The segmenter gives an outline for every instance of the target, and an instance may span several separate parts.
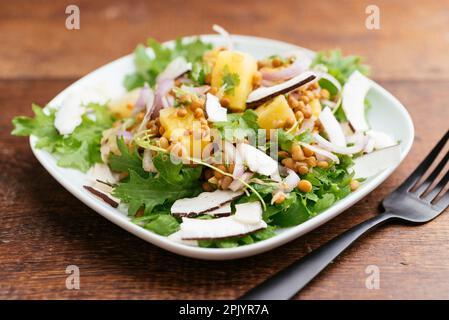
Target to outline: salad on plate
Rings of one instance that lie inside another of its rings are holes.
[[[19,116],[13,119],[13,135],[37,137],[35,147],[51,152],[60,167],[75,169],[87,173],[85,191],[127,214],[133,222],[150,231],[185,245],[218,248],[227,248],[250,244],[275,236],[278,229],[296,226],[314,217],[359,188],[364,181],[400,160],[400,143],[386,133],[371,129],[366,117],[370,104],[367,95],[373,83],[366,77],[368,69],[357,56],[343,56],[339,50],[314,53],[304,50],[285,52],[259,59],[234,47],[232,37],[222,27],[214,26],[214,30],[222,35],[224,46],[213,46],[198,38],[178,39],[173,46],[163,45],[152,39],[148,40],[147,47],[139,44],[134,53],[134,71],[123,79],[124,94],[112,98],[97,88],[68,92],[60,105],[43,108],[33,104],[34,118]]]

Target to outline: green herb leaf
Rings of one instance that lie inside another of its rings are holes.
[[[224,68],[223,70],[222,81],[222,86],[224,86],[224,90],[226,94],[230,94],[233,95],[236,87],[239,85],[240,81],[239,75],[236,73],[231,73],[227,64]]]
[[[367,75],[369,72],[369,66],[362,64],[362,58],[358,56],[352,55],[347,56],[343,56],[341,51],[337,49],[334,50],[318,52],[315,57],[311,67],[321,65],[326,67],[329,74],[333,75],[343,86],[347,80],[352,73],[357,70],[363,74]]]

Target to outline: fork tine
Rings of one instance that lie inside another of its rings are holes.
[[[405,181],[400,185],[399,189],[403,190],[404,189],[408,190],[413,187],[416,183],[428,169],[445,145],[449,137],[449,129],[441,140],[437,144],[421,163]]]
[[[434,204],[442,209],[443,211],[449,207],[449,191],[446,191],[444,195]]]
[[[421,185],[413,192],[420,196],[427,190],[432,183],[436,179],[447,163],[449,159],[449,150],[444,157],[437,166]]]
[[[423,199],[430,201],[434,200],[437,195],[438,195],[448,182],[449,180],[449,170],[438,183]]]

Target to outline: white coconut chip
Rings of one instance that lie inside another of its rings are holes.
[[[330,108],[326,107],[319,115],[319,119],[323,127],[329,138],[330,142],[338,146],[342,147],[346,147],[346,141],[344,133],[340,125]]]
[[[279,176],[278,162],[260,150],[255,147],[248,144],[242,143],[237,144],[237,149],[244,162],[249,168],[253,172],[261,174],[267,176]]]
[[[262,218],[262,210],[259,201],[257,206],[255,203],[236,205],[236,215],[227,217],[207,220],[202,219],[182,218],[182,222],[180,226],[181,238],[184,240],[207,240],[220,239],[238,236],[243,236],[262,229],[264,229],[268,226]]]
[[[208,211],[204,212],[204,214],[205,214],[218,217],[219,216],[227,216],[231,215],[232,211],[231,207],[231,203],[227,203],[215,209]]]
[[[179,199],[175,201],[171,208],[171,212],[173,215],[184,216],[189,216],[196,215],[210,211],[218,208],[224,204],[228,203],[242,195],[244,191],[239,191],[235,192],[227,190],[217,190],[212,192],[204,192],[193,198],[187,198]]]
[[[227,121],[227,109],[221,106],[218,97],[215,96],[207,92],[206,97],[205,105],[207,116],[208,116],[208,120],[212,122]]]
[[[343,88],[342,93],[342,106],[346,116],[352,127],[356,132],[365,131],[369,129],[369,127],[365,117],[365,103],[364,103],[366,95],[371,87],[372,83],[368,78],[363,75],[358,71],[354,71],[351,75],[346,83]]]
[[[93,181],[99,180],[110,184],[115,184],[118,180],[118,174],[113,174],[108,165],[99,163],[97,163],[89,169],[88,173],[88,177]]]
[[[190,246],[198,246],[198,241],[196,240],[183,240],[182,237],[182,232],[180,231],[178,231],[174,233],[169,235],[167,238],[174,242],[179,243]]]

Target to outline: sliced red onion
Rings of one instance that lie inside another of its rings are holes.
[[[155,96],[152,90],[151,89],[148,93],[147,101],[146,106],[146,112],[144,117],[138,128],[137,132],[139,132],[143,130],[146,126],[152,115],[155,108]]]
[[[230,35],[225,29],[220,26],[216,24],[214,24],[212,28],[213,30],[222,36],[226,44],[226,46],[229,50],[233,50],[234,49],[234,45],[233,43]]]
[[[203,96],[209,91],[211,87],[207,85],[199,86],[200,87],[195,87],[184,85],[182,85],[180,89],[187,92],[197,96]]]
[[[145,83],[143,88],[140,90],[139,95],[134,105],[134,106],[132,114],[133,117],[137,115],[140,111],[147,107],[147,103],[149,99],[151,94],[151,90],[148,85],[149,84]]]
[[[312,116],[312,117],[308,119],[304,119],[304,120],[300,128],[299,132],[301,133],[307,130],[313,131],[312,130],[314,129],[316,118]]]
[[[157,83],[156,87],[156,91],[154,101],[154,105],[153,109],[152,116],[153,119],[158,117],[159,116],[159,112],[163,107],[163,97],[165,97],[170,91],[174,85],[174,80],[172,79],[164,79]]]
[[[226,164],[233,163],[235,160],[237,152],[237,150],[233,144],[228,141],[224,141],[222,151],[223,151],[224,159]]]
[[[122,137],[124,139],[125,143],[129,143],[132,140],[133,136],[131,132],[124,130],[119,130],[117,133],[117,137]]]
[[[335,77],[330,74],[326,72],[320,71],[316,71],[319,77],[327,80],[334,85],[335,88],[340,92],[342,91],[342,87],[340,83]]]
[[[254,174],[255,173],[249,172],[244,172],[239,178],[241,179],[237,179],[233,180],[229,186],[229,189],[235,192],[244,188],[245,185],[243,184],[241,180],[242,180],[247,183],[251,178]]]
[[[301,52],[295,52],[294,54],[296,57],[295,61],[290,65],[286,67],[270,71],[265,69],[261,69],[262,76],[263,80],[274,81],[278,81],[287,80],[292,78],[296,76],[309,69],[310,65],[312,61],[310,57]]]
[[[328,107],[332,109],[335,109],[337,107],[338,103],[330,100],[325,99],[321,99],[323,100],[320,100],[322,104],[323,104]]]
[[[330,108],[326,107],[319,115],[319,119],[327,134],[330,140],[330,142],[340,147],[346,147],[346,141],[345,136],[341,127],[339,123],[330,109]]]
[[[288,192],[290,192],[296,187],[300,180],[300,177],[292,170],[288,168],[286,168],[286,170],[288,173],[287,177],[284,179],[283,183],[284,183],[286,187],[285,191]]]
[[[192,64],[185,59],[184,57],[180,56],[171,61],[169,64],[162,73],[159,74],[156,81],[159,82],[166,79],[170,80],[173,80],[181,76],[192,69]]]
[[[349,155],[357,153],[362,151],[366,145],[367,141],[366,137],[362,136],[354,142],[354,145],[349,147],[342,147],[334,144],[325,139],[315,132],[313,135],[318,145],[327,150],[333,152],[340,154],[344,154]]]
[[[351,125],[356,132],[362,132],[368,130],[369,126],[366,120],[365,115],[365,99],[366,95],[371,87],[372,83],[368,78],[363,75],[358,71],[354,71],[351,75],[346,83],[343,88],[342,93],[342,106],[346,116]]]

